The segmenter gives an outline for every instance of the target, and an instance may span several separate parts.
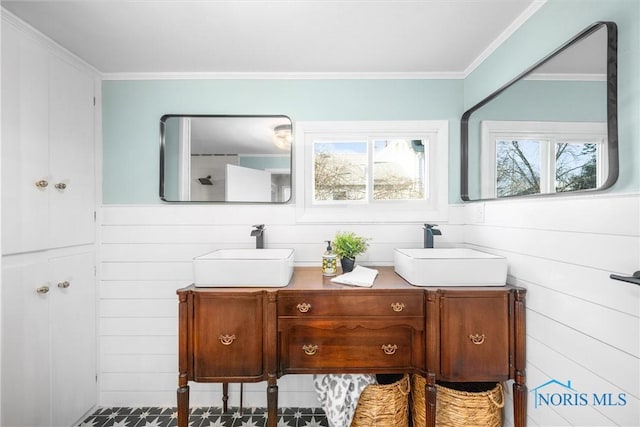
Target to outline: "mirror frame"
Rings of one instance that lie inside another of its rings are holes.
[[[617,25],[610,21],[598,21],[583,30],[571,39],[488,96],[466,111],[461,118],[461,197],[463,201],[499,200],[517,197],[548,197],[566,195],[604,190],[611,187],[617,180],[619,173],[618,144],[617,83]],[[541,193],[526,195],[511,196],[484,199],[480,197],[476,199],[469,199],[469,118],[476,111],[494,99],[507,89],[559,54],[583,39],[594,33],[603,27],[607,29],[607,51],[606,55],[607,65],[607,97],[606,101],[607,115],[607,127],[608,175],[606,180],[600,187],[593,189],[556,193]]]
[[[159,196],[162,201],[166,203],[173,203],[186,204],[190,203],[199,204],[243,204],[247,205],[252,204],[266,205],[271,204],[281,205],[285,204],[292,203],[294,199],[294,180],[293,173],[294,145],[292,142],[289,154],[289,163],[291,190],[291,196],[288,200],[275,202],[249,201],[225,201],[221,200],[217,201],[197,200],[167,200],[165,197],[165,172],[164,168],[165,164],[165,121],[170,118],[182,117],[195,118],[205,118],[209,117],[224,118],[286,118],[291,124],[291,128],[292,138],[294,138],[294,127],[293,122],[289,116],[281,114],[248,115],[238,114],[175,114],[164,114],[160,119],[160,142],[159,165]]]

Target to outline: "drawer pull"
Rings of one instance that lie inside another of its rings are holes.
[[[301,303],[297,305],[297,309],[302,313],[304,313],[308,312],[311,308],[311,304],[305,303]]]
[[[35,186],[41,189],[43,189],[47,187],[49,183],[48,182],[47,180],[43,179],[40,180],[35,182]]]
[[[318,349],[318,345],[311,344],[307,344],[302,347],[303,350],[306,355],[311,356],[316,354]]]
[[[228,335],[220,335],[218,339],[219,339],[222,344],[227,346],[232,344],[235,341],[236,337],[235,335],[230,335],[226,334]]]
[[[482,345],[485,340],[486,336],[483,334],[475,334],[473,335],[469,335],[469,338],[473,344],[478,345]]]
[[[384,353],[388,355],[392,355],[395,354],[398,348],[399,347],[395,344],[385,344],[387,345],[382,345],[381,348],[384,352]]]
[[[43,295],[49,292],[49,286],[45,285],[42,286],[37,288],[36,291],[38,294]]]
[[[391,304],[391,308],[392,308],[394,312],[401,312],[405,308],[405,304],[400,302],[396,302]]]

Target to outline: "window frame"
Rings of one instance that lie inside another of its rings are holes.
[[[445,120],[426,120],[422,121],[337,121],[295,122],[295,172],[296,218],[298,222],[321,223],[409,222],[434,221],[446,221],[448,217],[448,165],[449,123]],[[314,177],[313,141],[319,138],[330,141],[349,140],[392,139],[396,138],[428,140],[425,150],[429,153],[424,165],[428,172],[425,178],[425,191],[428,197],[424,200],[391,200],[332,202],[313,203]]]
[[[541,191],[538,195],[569,194],[573,191],[557,193],[555,189],[555,144],[559,142],[593,143],[598,145],[597,156],[597,189],[607,180],[609,163],[607,144],[608,136],[606,122],[552,122],[530,121],[501,121],[483,120],[481,124],[481,187],[480,191],[484,198],[506,199],[513,196],[497,197],[496,167],[496,140],[534,140],[542,142],[540,164],[540,185]]]

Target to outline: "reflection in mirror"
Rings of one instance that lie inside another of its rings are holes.
[[[287,116],[220,116],[166,115],[161,118],[160,196],[163,201],[192,202],[228,202],[283,203],[291,199],[291,160],[292,122]]]
[[[476,200],[520,196],[560,194],[569,192],[605,189],[613,185],[618,175],[617,136],[617,106],[616,57],[617,31],[615,23],[599,22],[589,27],[506,85],[464,113],[461,123],[462,150],[461,179],[462,200]]]

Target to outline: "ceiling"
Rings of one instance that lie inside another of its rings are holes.
[[[74,0],[66,1],[2,0],[2,6],[75,54],[104,74],[133,73],[194,73],[303,74],[310,73],[421,74],[466,75],[496,45],[544,2],[540,0],[284,0],[255,1],[249,0]]]

